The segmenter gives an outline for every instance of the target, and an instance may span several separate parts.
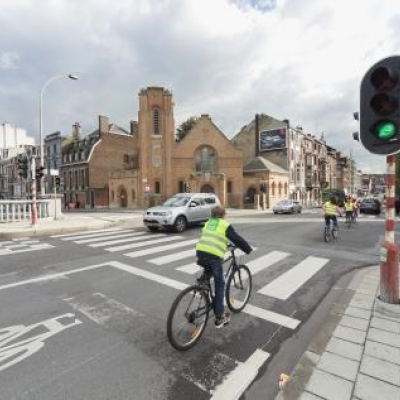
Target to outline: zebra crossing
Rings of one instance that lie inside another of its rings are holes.
[[[195,254],[194,246],[199,238],[189,239],[179,235],[170,235],[163,233],[151,233],[130,229],[114,228],[101,232],[90,232],[74,234],[55,235],[51,237],[66,241],[94,248],[100,248],[111,253],[122,252],[123,256],[133,259],[143,257],[148,264],[156,266],[172,266],[175,271],[192,275],[197,273],[201,268],[194,262]],[[258,289],[259,294],[281,300],[287,300],[298,290],[309,281],[312,277],[329,263],[330,259],[312,256],[308,256],[270,282]],[[253,276],[275,266],[284,260],[289,264],[293,263],[291,253],[273,250],[259,256],[256,249],[246,262]],[[257,256],[251,259],[253,255]]]

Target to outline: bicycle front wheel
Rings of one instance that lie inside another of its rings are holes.
[[[332,236],[336,241],[338,238],[338,228],[334,226],[332,228]]]
[[[324,230],[324,238],[325,242],[329,242],[331,238],[330,227],[328,226],[326,226]]]
[[[169,312],[167,320],[167,335],[171,346],[178,350],[183,351],[190,349],[199,341],[206,327],[211,307],[207,293],[200,286],[194,285],[183,290],[174,301]]]
[[[227,304],[230,310],[234,312],[240,312],[244,308],[248,301],[251,293],[252,285],[252,277],[249,268],[245,265],[239,265],[230,275],[227,281],[225,295]]]

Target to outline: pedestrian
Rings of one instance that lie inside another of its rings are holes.
[[[230,223],[224,219],[226,213],[224,207],[220,206],[216,206],[211,211],[211,216],[202,229],[202,234],[200,239],[196,246],[197,264],[205,268],[205,273],[208,273],[214,277],[215,293],[214,304],[215,324],[216,328],[220,328],[229,323],[230,319],[230,313],[224,310],[224,290],[225,286],[223,268],[223,261],[229,241],[238,247],[247,254],[251,253],[252,249],[245,239],[238,234]]]

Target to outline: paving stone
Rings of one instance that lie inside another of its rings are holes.
[[[333,336],[342,339],[347,340],[351,342],[359,344],[363,344],[365,340],[366,334],[367,333],[356,329],[346,327],[339,325],[335,330],[333,333]]]
[[[400,398],[400,387],[395,386],[360,373],[359,373],[357,377],[354,394],[355,398],[362,400],[396,400]]]
[[[380,343],[371,340],[367,340],[365,347],[364,354],[400,365],[400,348],[397,348]]]
[[[348,316],[344,315],[346,316],[343,316],[340,322],[340,325],[345,326],[363,331],[366,331],[368,327],[369,323],[369,321],[365,320],[365,319]]]
[[[331,374],[325,372],[318,369],[315,369],[306,387],[306,391],[321,397],[327,400],[350,400],[352,392],[353,387],[353,383],[349,381]]]
[[[350,301],[350,306],[354,307],[358,307],[364,309],[369,310],[371,309],[373,304],[373,300],[372,298],[368,300],[359,298],[355,299],[354,296],[351,302]]]
[[[400,333],[400,322],[396,322],[392,320],[385,319],[383,318],[373,317],[371,320],[371,327],[395,333]]]
[[[371,316],[371,311],[364,309],[361,308],[348,306],[344,314],[355,317],[364,319],[369,320]]]
[[[318,369],[328,372],[343,378],[351,381],[355,381],[359,366],[359,362],[328,352],[324,352],[317,366]]]
[[[380,329],[373,328],[371,327],[368,332],[367,337],[367,339],[374,341],[392,346],[398,348],[400,348],[400,334],[396,334],[391,332],[384,331]]]
[[[366,355],[364,355],[361,362],[360,371],[366,375],[376,378],[400,387],[400,366],[389,362]]]
[[[358,344],[354,343],[344,340],[338,338],[332,337],[327,346],[326,349],[328,351],[356,361],[361,361],[362,353],[364,348]]]

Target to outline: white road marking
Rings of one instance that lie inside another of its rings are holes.
[[[136,233],[137,236],[133,235],[129,235],[129,238],[113,240],[108,241],[104,242],[104,238],[102,238],[103,241],[99,243],[91,244],[90,243],[89,247],[103,247],[117,244],[133,242],[142,240],[148,238],[148,235],[139,233]],[[153,235],[153,237],[162,237],[166,235],[161,234],[159,235]]]
[[[115,239],[125,238],[135,236],[141,235],[144,233],[140,232],[127,231],[123,231],[121,232],[115,232],[111,235],[105,235],[83,239],[77,240],[73,243],[82,244],[92,243],[106,241],[108,240],[111,241]]]
[[[309,279],[321,269],[325,265],[329,262],[329,259],[309,256],[290,270],[280,276],[259,290],[258,293],[266,295],[283,300],[285,300],[291,296],[295,292]]]
[[[247,304],[242,312],[244,312],[255,317],[283,326],[290,329],[295,329],[302,321],[280,314],[258,307],[254,306],[250,304]]]
[[[73,240],[79,238],[83,238],[96,235],[97,234],[101,235],[105,233],[112,232],[121,231],[124,229],[122,228],[109,228],[111,229],[103,230],[104,231],[98,230],[94,230],[89,231],[85,231],[84,235],[82,232],[72,234],[72,233],[63,234],[55,235],[50,236],[50,237],[55,238],[67,238],[62,240]],[[69,238],[71,239],[66,239]]]
[[[169,263],[190,257],[195,257],[196,253],[196,251],[193,247],[192,249],[176,253],[169,255],[156,258],[147,261],[149,261],[149,262],[157,265],[161,265]]]
[[[166,250],[170,250],[184,246],[186,246],[194,244],[198,242],[198,239],[192,239],[190,240],[180,241],[179,243],[175,243],[173,244],[156,247],[151,248],[124,254],[124,256],[130,257],[133,258],[142,256],[152,254],[158,253]]]
[[[45,249],[54,248],[55,246],[49,244],[43,243],[42,244],[34,245],[31,246],[26,248],[13,250],[5,248],[6,249],[0,249],[0,255],[6,255],[19,253],[23,253],[33,251],[41,250]]]
[[[267,268],[289,256],[291,254],[287,253],[278,251],[273,251],[263,256],[251,261],[247,262],[246,264],[249,268],[252,274],[253,275]]]
[[[176,268],[176,270],[189,274],[194,274],[201,270],[202,267],[195,263],[192,263]]]
[[[244,363],[239,364],[239,366],[228,375],[224,382],[215,389],[211,398],[211,400],[238,400],[247,388],[257,376],[259,370],[268,358],[269,358],[270,354],[258,348]]]
[[[168,242],[178,240],[183,238],[179,236],[172,236],[168,237],[163,237],[155,240],[150,238],[141,242],[112,247],[104,249],[110,252],[114,252],[124,250],[141,247],[148,246],[159,243]]]

